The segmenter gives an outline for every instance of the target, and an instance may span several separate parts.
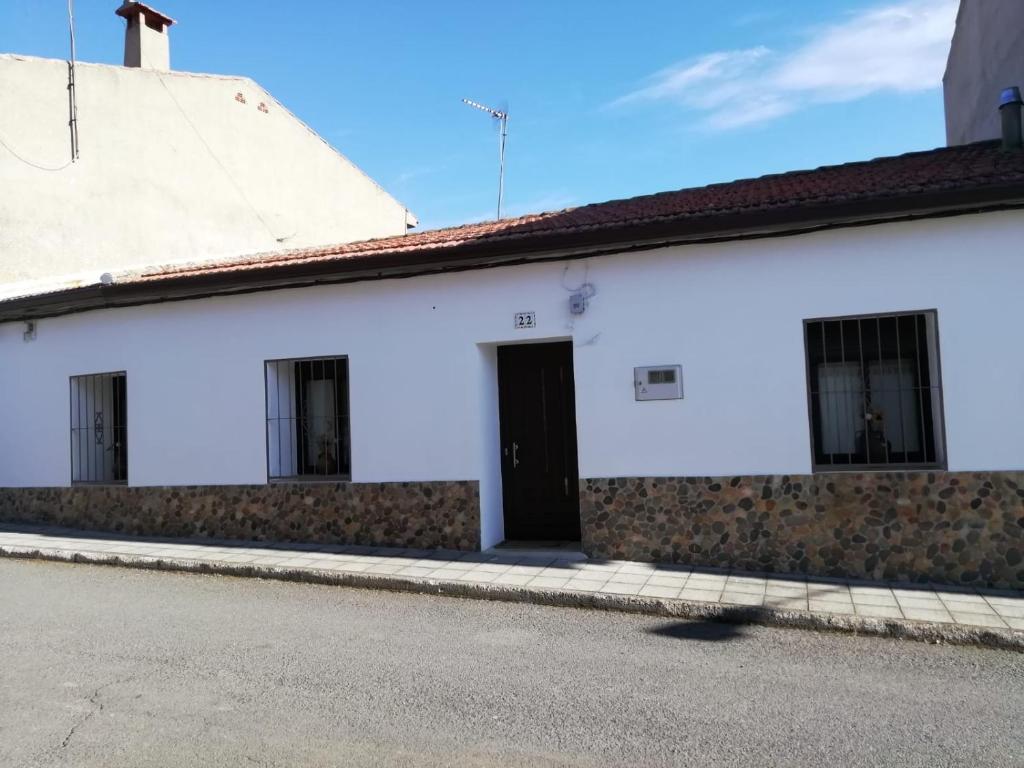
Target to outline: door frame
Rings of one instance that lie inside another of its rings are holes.
[[[505,451],[509,440],[507,422],[509,415],[504,413],[505,385],[501,379],[500,350],[504,348],[520,347],[563,346],[567,354],[569,382],[564,388],[566,398],[563,410],[564,418],[568,420],[567,438],[571,442],[566,447],[566,478],[571,487],[565,488],[570,500],[563,503],[572,508],[572,523],[570,527],[575,531],[565,540],[580,541],[582,524],[579,508],[579,460],[576,398],[574,346],[572,338],[561,337],[512,341],[495,344],[493,348],[496,417],[497,421],[497,471],[500,490],[501,518],[504,541],[510,538],[508,528],[508,514],[511,490],[507,482],[508,462]]]

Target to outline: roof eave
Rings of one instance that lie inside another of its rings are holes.
[[[872,225],[917,218],[955,215],[1024,207],[1024,189],[1018,184],[963,190],[944,190],[890,198],[685,217],[598,227],[590,230],[483,239],[425,250],[381,252],[298,263],[194,273],[151,280],[90,286],[0,302],[0,322],[38,319],[85,311],[324,284],[394,278],[493,267],[679,245],[792,235],[832,228]]]

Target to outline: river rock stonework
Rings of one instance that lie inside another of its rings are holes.
[[[57,525],[91,530],[171,537],[204,537],[272,541],[479,550],[480,544],[479,491],[476,481],[452,481],[448,482],[275,484],[265,485],[138,487],[114,486],[79,486],[59,488],[0,488],[0,521]]]
[[[592,557],[675,563],[771,572],[1013,588],[1024,588],[1024,472],[837,473],[797,476],[766,476],[584,479],[580,481],[583,550]]]

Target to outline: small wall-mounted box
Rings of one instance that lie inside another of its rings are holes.
[[[634,379],[635,397],[637,401],[678,399],[683,398],[681,365],[667,365],[665,366],[651,366],[634,368]]]

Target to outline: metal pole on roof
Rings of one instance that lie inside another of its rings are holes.
[[[68,88],[69,100],[69,124],[71,148],[71,161],[75,162],[79,157],[78,127],[77,123],[76,72],[76,44],[74,26],[73,0],[68,0],[68,14],[70,45],[69,76]]]
[[[465,98],[461,100],[467,105],[485,112],[499,121],[499,175],[498,186],[497,217],[500,221],[502,216],[504,165],[505,149],[507,136],[508,118],[508,110],[497,110]]]

